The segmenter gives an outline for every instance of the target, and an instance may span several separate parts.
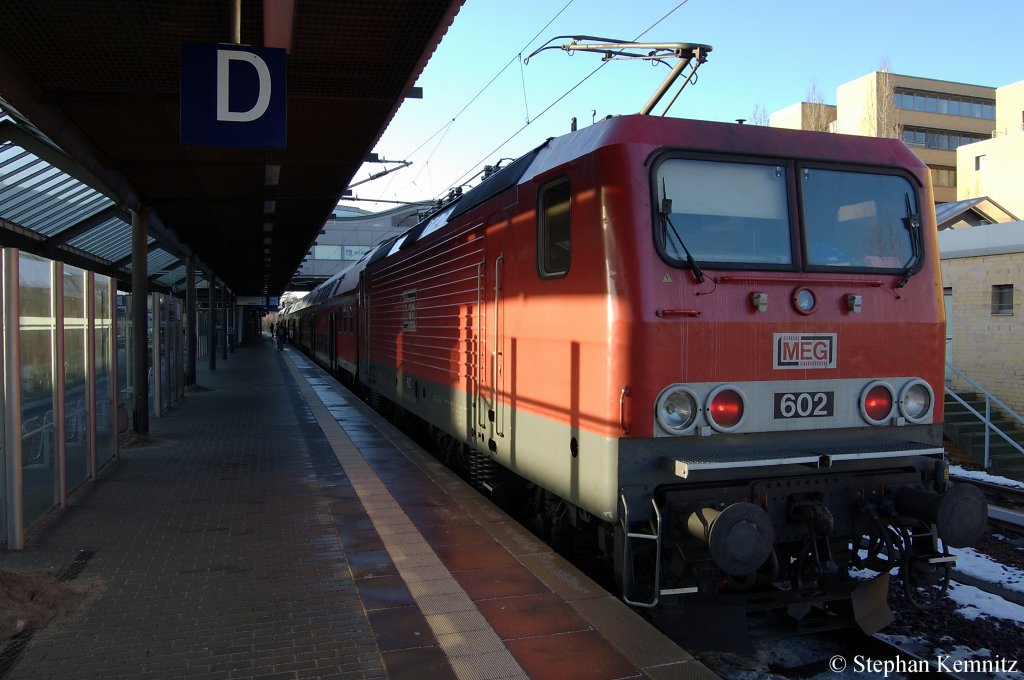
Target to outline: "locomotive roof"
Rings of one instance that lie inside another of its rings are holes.
[[[404,232],[381,243],[355,263],[330,278],[297,303],[295,310],[311,306],[356,289],[360,271],[380,260],[396,253],[446,225],[451,220],[507,189],[608,146],[630,144],[645,146],[651,149],[668,148],[689,151],[794,159],[809,161],[839,161],[848,163],[908,168],[922,175],[926,170],[924,163],[899,140],[793,130],[758,126],[634,114],[603,119],[590,126],[546,141]]]
[[[634,114],[605,119],[575,132],[549,140],[537,153],[535,159],[519,181],[526,182],[538,175],[607,146],[619,144],[638,144],[658,148],[666,147],[683,150],[816,161],[841,161],[850,163],[899,167],[924,171],[925,164],[899,140],[746,125]]]

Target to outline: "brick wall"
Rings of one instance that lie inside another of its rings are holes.
[[[952,289],[952,305],[947,323],[951,325],[946,335],[952,335],[952,362],[961,370],[1019,413],[1024,414],[1024,329],[1024,253],[1005,254],[942,260],[943,285],[947,290]],[[992,315],[992,289],[993,285],[1013,285],[1013,315]],[[953,389],[970,389],[955,375],[952,382]]]

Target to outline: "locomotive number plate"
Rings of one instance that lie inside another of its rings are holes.
[[[806,418],[811,417],[830,417],[834,415],[834,392],[774,393],[774,419]]]

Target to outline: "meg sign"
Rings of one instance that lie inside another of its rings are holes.
[[[181,140],[183,145],[270,149],[286,149],[286,53],[284,49],[251,47],[231,44],[205,44],[183,43],[181,53]]]
[[[783,334],[775,333],[773,337],[773,369],[804,369],[821,368],[832,369],[837,367],[837,334]]]

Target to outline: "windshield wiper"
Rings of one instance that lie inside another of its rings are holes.
[[[676,241],[686,255],[686,261],[688,266],[696,279],[697,283],[704,283],[705,276],[697,263],[683,241],[677,228],[671,220],[670,216],[672,205],[672,200],[667,197],[667,191],[665,187],[665,181],[663,177],[663,196],[661,206],[660,216],[663,221],[663,229],[666,234],[670,233],[675,236]]]
[[[910,234],[912,253],[912,259],[905,269],[899,282],[896,288],[901,288],[905,286],[914,272],[914,267],[920,260],[922,251],[921,236],[921,224],[920,213],[914,212],[909,192],[905,192],[906,217],[902,218],[904,226]]]

